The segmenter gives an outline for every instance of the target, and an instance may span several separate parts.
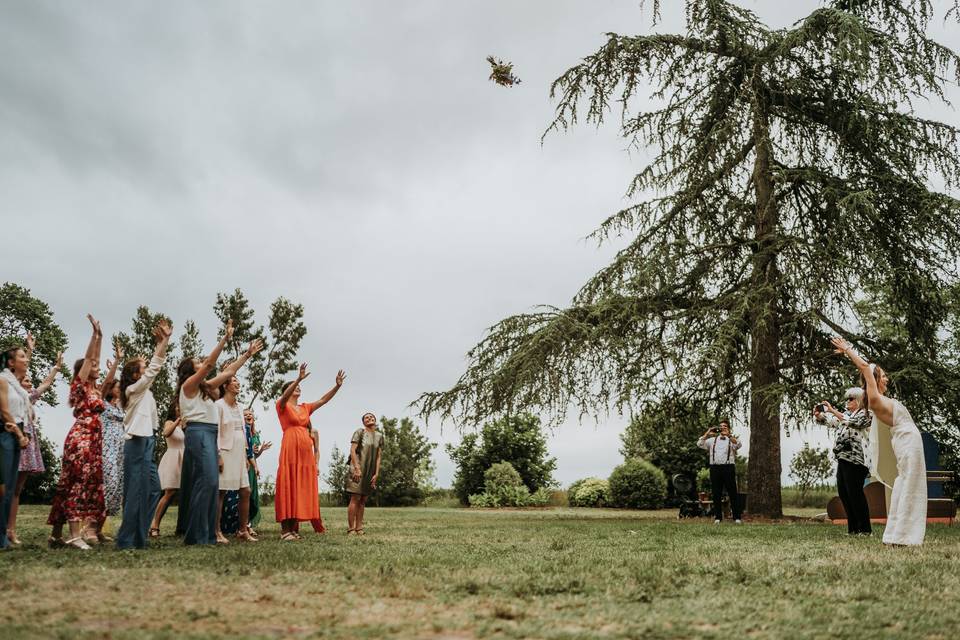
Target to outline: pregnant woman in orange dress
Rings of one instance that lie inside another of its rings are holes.
[[[344,382],[345,375],[342,370],[337,373],[335,386],[316,402],[298,404],[301,383],[309,374],[305,363],[300,366],[297,380],[287,383],[276,406],[283,433],[277,476],[275,502],[276,520],[281,523],[281,539],[287,541],[301,538],[296,531],[299,521],[320,521],[318,481],[318,457],[309,428],[311,414],[334,397]]]

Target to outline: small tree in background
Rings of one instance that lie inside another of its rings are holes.
[[[179,338],[179,348],[181,358],[192,357],[203,357],[204,353],[204,346],[199,334],[199,331],[194,321],[188,319],[184,324],[183,331]]]
[[[35,343],[29,367],[29,373],[36,387],[56,362],[57,354],[66,350],[67,338],[61,327],[55,321],[52,312],[47,304],[31,294],[30,290],[13,283],[5,283],[0,289],[0,352],[15,346],[26,347],[26,336],[28,332],[33,335]],[[45,470],[44,474],[33,474],[29,476],[21,496],[22,503],[49,503],[51,499],[60,475],[60,460],[53,443],[43,436],[38,423],[37,435]],[[56,387],[54,386],[39,400],[52,406],[57,404]],[[62,373],[68,380],[73,367],[67,362]]]
[[[622,446],[620,451],[625,458],[637,458],[646,460],[663,471],[668,480],[668,496],[673,495],[672,476],[679,473],[695,479],[699,470],[708,464],[707,452],[697,446],[697,440],[708,428],[716,423],[716,416],[705,407],[681,401],[667,401],[634,417],[621,436]]]
[[[806,443],[803,448],[794,455],[790,463],[789,474],[795,481],[800,494],[800,500],[803,504],[808,492],[815,487],[822,486],[833,472],[833,463],[831,459],[829,450],[822,448],[812,448]]]
[[[384,441],[376,498],[378,506],[413,506],[423,502],[430,488],[433,472],[432,451],[438,445],[430,442],[424,433],[408,418],[401,419],[381,417],[380,428]]]
[[[29,367],[29,373],[35,386],[39,384],[56,362],[58,353],[65,351],[68,343],[65,333],[55,321],[52,312],[47,304],[31,294],[30,290],[14,283],[4,283],[0,289],[0,352],[16,346],[26,347],[26,336],[28,332],[34,336],[35,344]],[[42,400],[48,404],[53,405],[57,403],[56,389],[52,386]],[[66,361],[62,374],[69,379],[73,364]]]
[[[485,423],[479,434],[474,433],[466,434],[458,446],[447,444],[446,450],[456,466],[454,481],[454,491],[462,504],[469,504],[469,495],[483,493],[484,473],[494,464],[505,461],[510,462],[519,474],[528,490],[534,493],[553,484],[552,474],[556,467],[556,459],[548,456],[546,439],[541,430],[539,417],[529,414],[520,414]]]
[[[331,451],[331,460],[329,465],[327,474],[323,478],[335,499],[338,506],[346,506],[349,502],[349,494],[346,490],[346,484],[350,471],[350,464],[343,452],[339,449],[337,445],[334,445]]]
[[[284,382],[284,375],[296,370],[299,363],[295,357],[307,330],[303,321],[304,311],[302,304],[295,304],[281,297],[271,303],[266,332],[263,326],[257,326],[254,319],[255,315],[249,301],[239,288],[230,294],[218,293],[214,311],[223,326],[229,318],[234,321],[234,335],[226,349],[235,357],[239,357],[251,340],[258,338],[264,341],[264,350],[252,357],[246,366],[245,389],[249,394],[246,408],[251,408],[259,400],[266,406],[280,396]]]

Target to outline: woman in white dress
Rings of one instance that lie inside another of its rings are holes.
[[[883,539],[885,545],[922,545],[925,533],[927,502],[926,471],[921,435],[909,412],[902,403],[885,395],[889,380],[882,368],[868,362],[855,352],[850,344],[841,338],[835,337],[832,341],[838,353],[842,353],[856,365],[864,381],[864,408],[872,413],[871,441],[874,447],[878,446],[879,434],[889,429],[892,447],[897,463],[897,473],[893,482],[891,497]],[[874,474],[887,484],[888,479],[878,475],[874,468]],[[874,466],[878,456],[872,456]]]

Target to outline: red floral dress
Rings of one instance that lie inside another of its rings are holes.
[[[70,521],[91,519],[99,521],[105,517],[102,457],[102,427],[100,417],[105,405],[97,390],[75,378],[71,384],[69,399],[76,420],[65,440],[60,479],[52,503],[48,524],[57,525]]]

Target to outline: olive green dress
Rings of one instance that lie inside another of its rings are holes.
[[[377,456],[383,445],[384,438],[382,433],[378,431],[369,431],[365,428],[361,428],[355,431],[351,439],[351,452],[355,443],[359,443],[358,454],[361,472],[360,482],[354,482],[352,472],[348,475],[345,490],[349,493],[369,496],[374,491],[371,481],[373,476],[376,472]]]

